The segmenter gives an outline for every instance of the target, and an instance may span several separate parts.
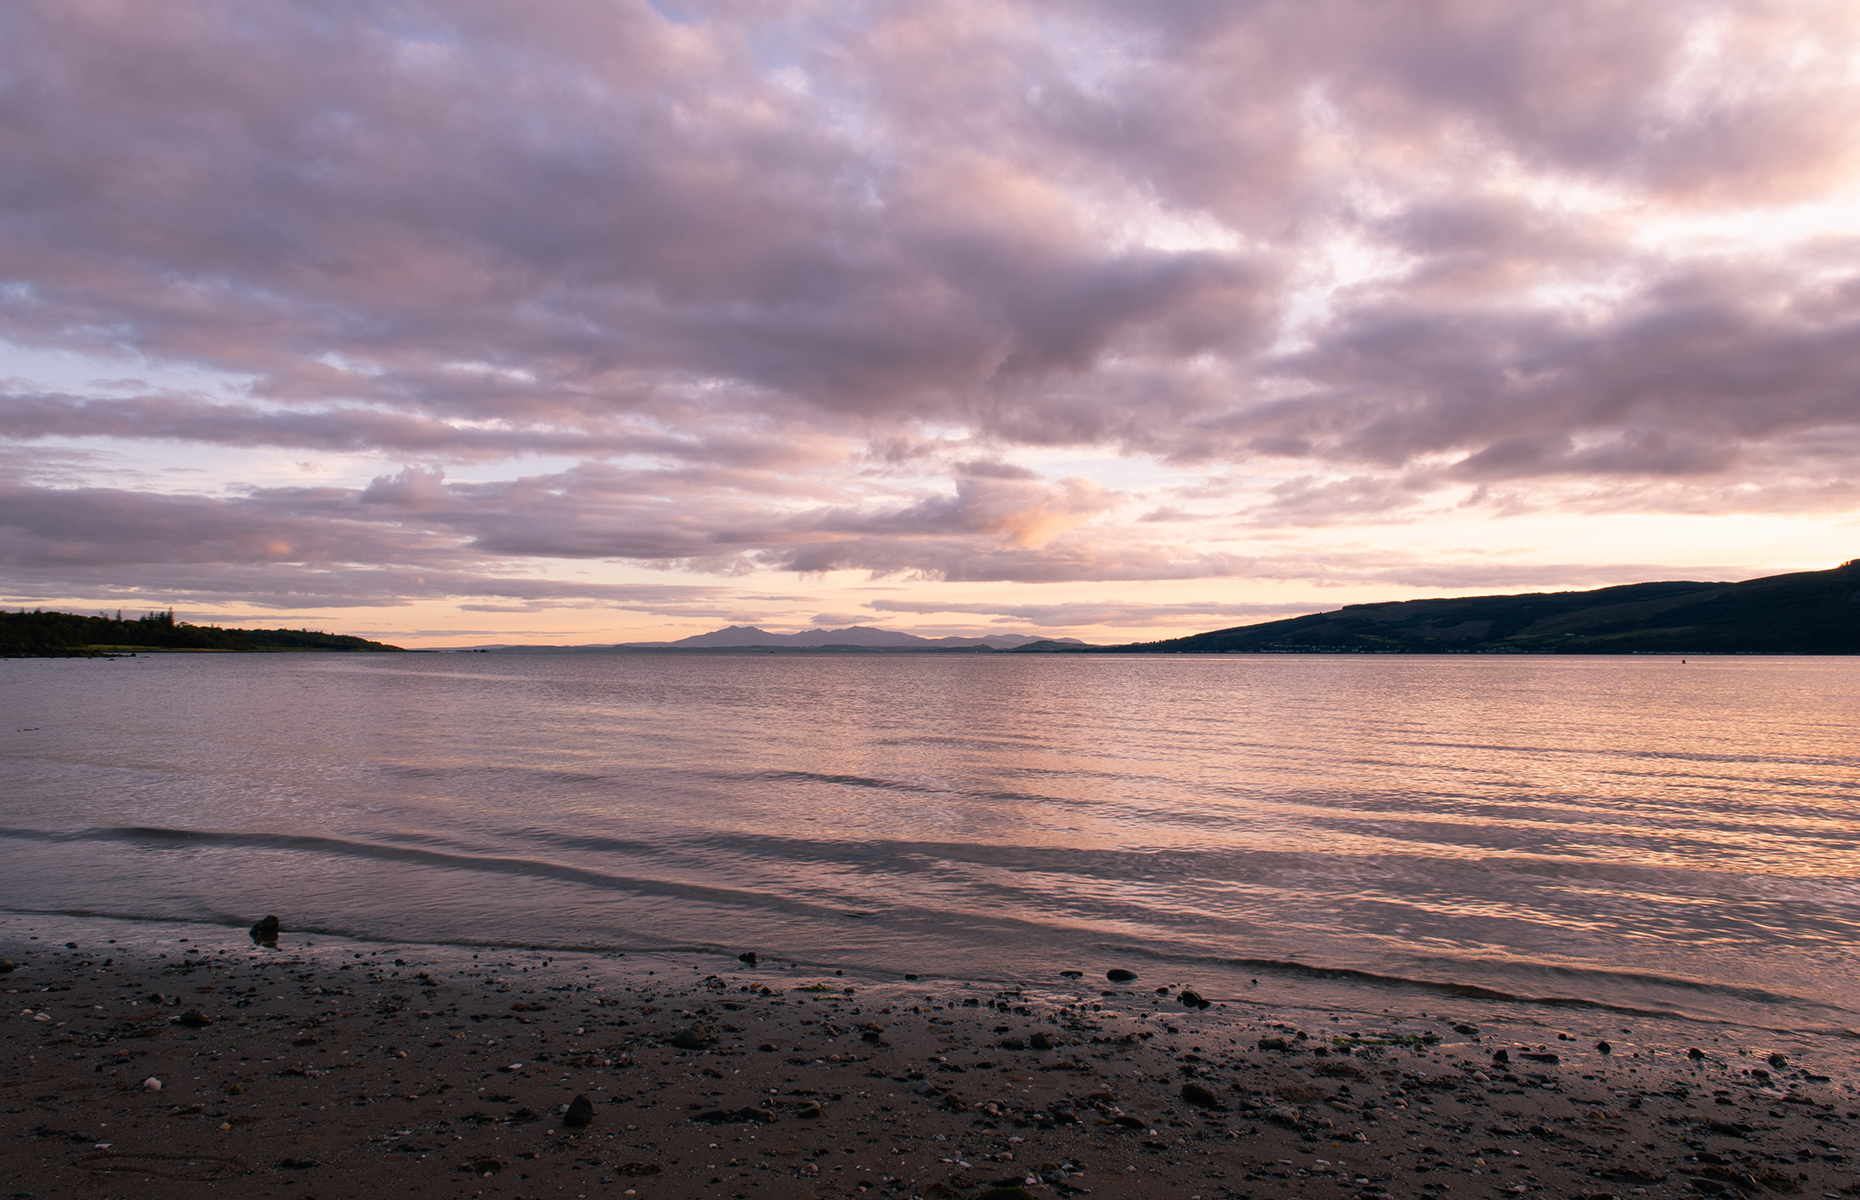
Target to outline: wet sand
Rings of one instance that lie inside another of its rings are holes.
[[[0,919],[0,955],[18,966],[0,977],[0,1197],[737,1197],[979,1197],[1007,1187],[1038,1197],[1356,1197],[1789,1195],[1860,1197],[1860,1100],[1849,1041],[1579,1009],[1554,1011],[1448,998],[1362,992],[1356,1005],[1211,996],[1207,1009],[1180,1003],[1193,978],[1108,982],[1104,964],[1078,964],[1084,975],[1009,982],[850,977],[803,965],[702,953],[583,954],[362,943],[285,932],[277,949],[255,946],[242,930],[172,926],[126,938],[127,924],[11,916]],[[590,1101],[587,1124],[570,1124],[564,1109],[581,1095]]]

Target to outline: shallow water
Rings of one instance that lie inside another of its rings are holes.
[[[1284,656],[1113,658],[1032,656],[709,657],[506,654],[355,656],[158,656],[119,661],[17,660],[0,664],[0,909],[242,924],[273,911],[293,927],[367,938],[601,948],[725,946],[853,969],[1016,979],[1128,963],[1149,975],[1349,988],[1360,976],[1796,1028],[1854,1029],[1860,936],[1860,659]]]

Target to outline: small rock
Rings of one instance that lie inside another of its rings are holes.
[[[1612,1045],[1608,1041],[1604,1040],[1596,1043],[1595,1049],[1603,1055],[1608,1055],[1612,1054]]]
[[[1123,983],[1135,981],[1138,977],[1135,972],[1121,968],[1114,968],[1106,972],[1107,979],[1112,982]]]
[[[1689,1059],[1696,1061],[1703,1060],[1706,1056],[1704,1052],[1698,1048],[1694,1047],[1688,1049],[1687,1054]]]
[[[824,1111],[821,1105],[814,1101],[810,1101],[794,1110],[794,1115],[799,1118],[808,1119],[818,1118],[822,1116]]]
[[[585,1127],[591,1122],[594,1114],[592,1102],[585,1094],[579,1094],[570,1102],[564,1115],[564,1124],[573,1127]]]
[[[1029,1044],[1035,1051],[1044,1051],[1054,1049],[1055,1044],[1051,1037],[1044,1032],[1035,1032],[1029,1040]]]
[[[190,1009],[175,1020],[180,1024],[192,1028],[203,1028],[212,1024],[212,1019],[196,1009]]]
[[[1082,978],[1083,972],[1078,970],[1062,970],[1058,974],[1065,978],[1076,980]]]
[[[756,966],[759,961],[757,953],[753,951],[748,951],[738,956],[739,961],[751,966]]]
[[[461,1164],[459,1169],[464,1171],[482,1176],[489,1176],[500,1172],[506,1164],[500,1159],[486,1156],[473,1159]]]
[[[274,915],[268,915],[251,927],[250,935],[255,943],[274,947],[281,933],[280,919]]]
[[[1524,1059],[1535,1062],[1547,1064],[1560,1064],[1560,1058],[1557,1054],[1529,1052],[1521,1055]]]
[[[306,1170],[314,1168],[319,1165],[317,1160],[307,1159],[296,1159],[286,1158],[275,1164],[275,1169],[282,1170]]]
[[[17,968],[17,964],[9,959],[0,958],[0,974],[10,973]]]
[[[1180,1096],[1187,1103],[1194,1106],[1213,1109],[1221,1107],[1218,1096],[1212,1091],[1201,1084],[1192,1082],[1182,1085]]]
[[[1301,1123],[1301,1111],[1295,1107],[1284,1105],[1276,1105],[1266,1108],[1263,1114],[1265,1118],[1284,1125],[1295,1127]]]
[[[1780,1069],[1788,1065],[1788,1060],[1786,1056],[1780,1053],[1775,1053],[1768,1056],[1767,1060],[1770,1066]]]
[[[1211,1006],[1211,1002],[1207,1000],[1196,991],[1184,989],[1177,998],[1185,1007],[1193,1009],[1205,1009]]]
[[[1467,1023],[1460,1023],[1453,1026],[1454,1031],[1466,1036],[1478,1036],[1480,1031],[1478,1026]]]
[[[777,1052],[778,1048],[774,1043],[760,1043],[757,1049],[760,1052],[768,1053]]]
[[[149,1077],[143,1081],[143,1086],[145,1090],[152,1092],[159,1092],[162,1087],[162,1083],[157,1077]]]
[[[1000,1048],[1013,1051],[1023,1051],[1026,1047],[1026,1043],[1021,1037],[1009,1037],[1001,1040],[998,1044]]]
[[[712,1040],[707,1027],[694,1024],[672,1034],[667,1040],[676,1048],[691,1050],[704,1049]]]
[[[1492,1053],[1491,1059],[1495,1063],[1504,1064],[1508,1064],[1510,1060],[1509,1052],[1502,1048]]]

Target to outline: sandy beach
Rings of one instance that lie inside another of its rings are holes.
[[[712,952],[599,954],[363,943],[284,930],[276,948],[256,945],[243,929],[9,916],[0,919],[6,1007],[0,1035],[0,1171],[9,1197],[657,1196],[896,1197],[1109,1196],[1198,1198],[1492,1196],[1860,1195],[1854,1140],[1860,1106],[1849,1041],[1579,1009],[1565,1011],[1411,994],[1412,1012],[1367,988],[1357,1008],[1207,995],[1208,1007],[1182,1003],[1194,979],[1107,980],[1112,964],[1078,963],[1079,975],[1012,981],[852,977],[812,966]]]

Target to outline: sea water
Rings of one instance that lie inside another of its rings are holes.
[[[0,662],[0,910],[238,926],[275,912],[289,929],[365,939],[608,950],[707,948],[859,972],[1028,981],[1122,965],[1155,982],[1282,992],[1361,988],[1526,1000],[1833,1032],[1860,1024],[1860,659],[1390,656],[710,655],[508,653],[204,655]]]

